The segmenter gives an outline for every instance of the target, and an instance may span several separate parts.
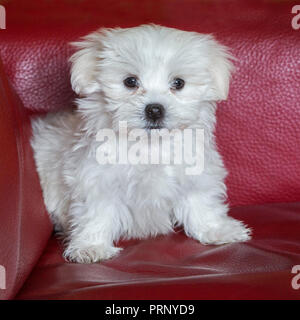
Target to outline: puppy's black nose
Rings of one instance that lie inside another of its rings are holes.
[[[164,116],[164,107],[160,104],[155,103],[153,104],[148,104],[145,109],[145,113],[148,120],[156,121],[160,119]]]

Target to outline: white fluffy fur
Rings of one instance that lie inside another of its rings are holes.
[[[32,121],[33,131],[32,146],[47,208],[56,229],[64,235],[66,240],[65,258],[82,263],[94,262],[112,257],[121,250],[113,245],[120,238],[143,238],[171,232],[175,224],[183,226],[187,235],[205,244],[220,244],[250,239],[250,231],[239,221],[227,216],[228,209],[225,203],[226,189],[224,182],[226,171],[216,148],[214,136],[216,101],[227,98],[231,68],[229,52],[211,36],[152,25],[145,25],[127,29],[102,29],[91,34],[74,44],[78,50],[72,57],[71,81],[74,91],[82,97],[77,100],[78,110],[55,113]],[[110,128],[117,130],[119,120],[127,121],[129,128],[145,128],[143,113],[146,105],[154,102],[162,103],[166,109],[165,128],[205,128],[205,170],[200,176],[188,176],[183,174],[184,166],[160,165],[99,165],[95,159],[96,141],[95,136],[99,129]],[[124,86],[123,81],[129,75],[136,75],[140,81],[139,89],[132,91]],[[176,76],[185,80],[185,87],[179,91],[170,91],[170,83]]]

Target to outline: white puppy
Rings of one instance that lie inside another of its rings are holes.
[[[70,260],[83,263],[94,262],[110,258],[121,250],[113,245],[120,238],[143,238],[171,232],[175,224],[183,226],[186,234],[204,244],[222,244],[250,239],[250,230],[241,222],[227,216],[228,207],[225,203],[226,189],[224,182],[226,171],[216,148],[214,136],[216,101],[227,99],[230,76],[232,65],[226,48],[214,40],[212,36],[189,32],[153,25],[143,25],[138,27],[126,29],[102,29],[87,36],[75,45],[78,50],[72,57],[71,81],[73,89],[81,97],[77,101],[78,109],[72,112],[64,111],[33,120],[33,135],[32,144],[43,191],[46,206],[56,230],[65,236],[66,243],[65,257]],[[184,165],[99,165],[95,156],[97,147],[96,134],[103,128],[118,130],[119,121],[126,121],[129,129],[139,128],[148,130],[161,128],[174,129],[201,128],[205,130],[204,170],[201,175],[184,175]]]

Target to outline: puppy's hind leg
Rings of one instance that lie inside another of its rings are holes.
[[[70,198],[69,189],[65,182],[63,173],[64,159],[65,156],[71,148],[73,139],[72,116],[67,112],[61,112],[59,113],[50,113],[46,116],[42,117],[38,117],[31,119],[32,128],[33,134],[31,139],[31,143],[34,153],[34,157],[41,184],[45,204],[50,217],[56,231],[63,233],[66,231],[68,222],[67,214],[69,209]]]

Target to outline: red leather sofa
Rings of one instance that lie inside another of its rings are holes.
[[[0,299],[300,299],[300,289],[292,285],[292,267],[300,264],[300,31],[291,27],[293,1],[242,1],[152,0],[92,1],[43,0],[17,1],[1,1],[6,9],[6,30],[0,30],[0,176],[0,264],[6,269],[6,289],[0,288]],[[217,142],[229,172],[227,183],[231,215],[244,221],[254,229],[253,241],[219,246],[204,246],[186,237],[182,231],[153,239],[127,241],[120,244],[124,249],[118,257],[98,264],[81,265],[63,261],[61,243],[52,235],[52,227],[46,212],[29,142],[31,133],[29,118],[32,114],[42,113],[73,105],[74,96],[70,87],[68,58],[72,51],[68,43],[102,26],[109,27],[118,26],[126,27],[152,22],[182,29],[214,34],[218,40],[230,47],[237,60],[228,100],[220,104],[218,111]]]

